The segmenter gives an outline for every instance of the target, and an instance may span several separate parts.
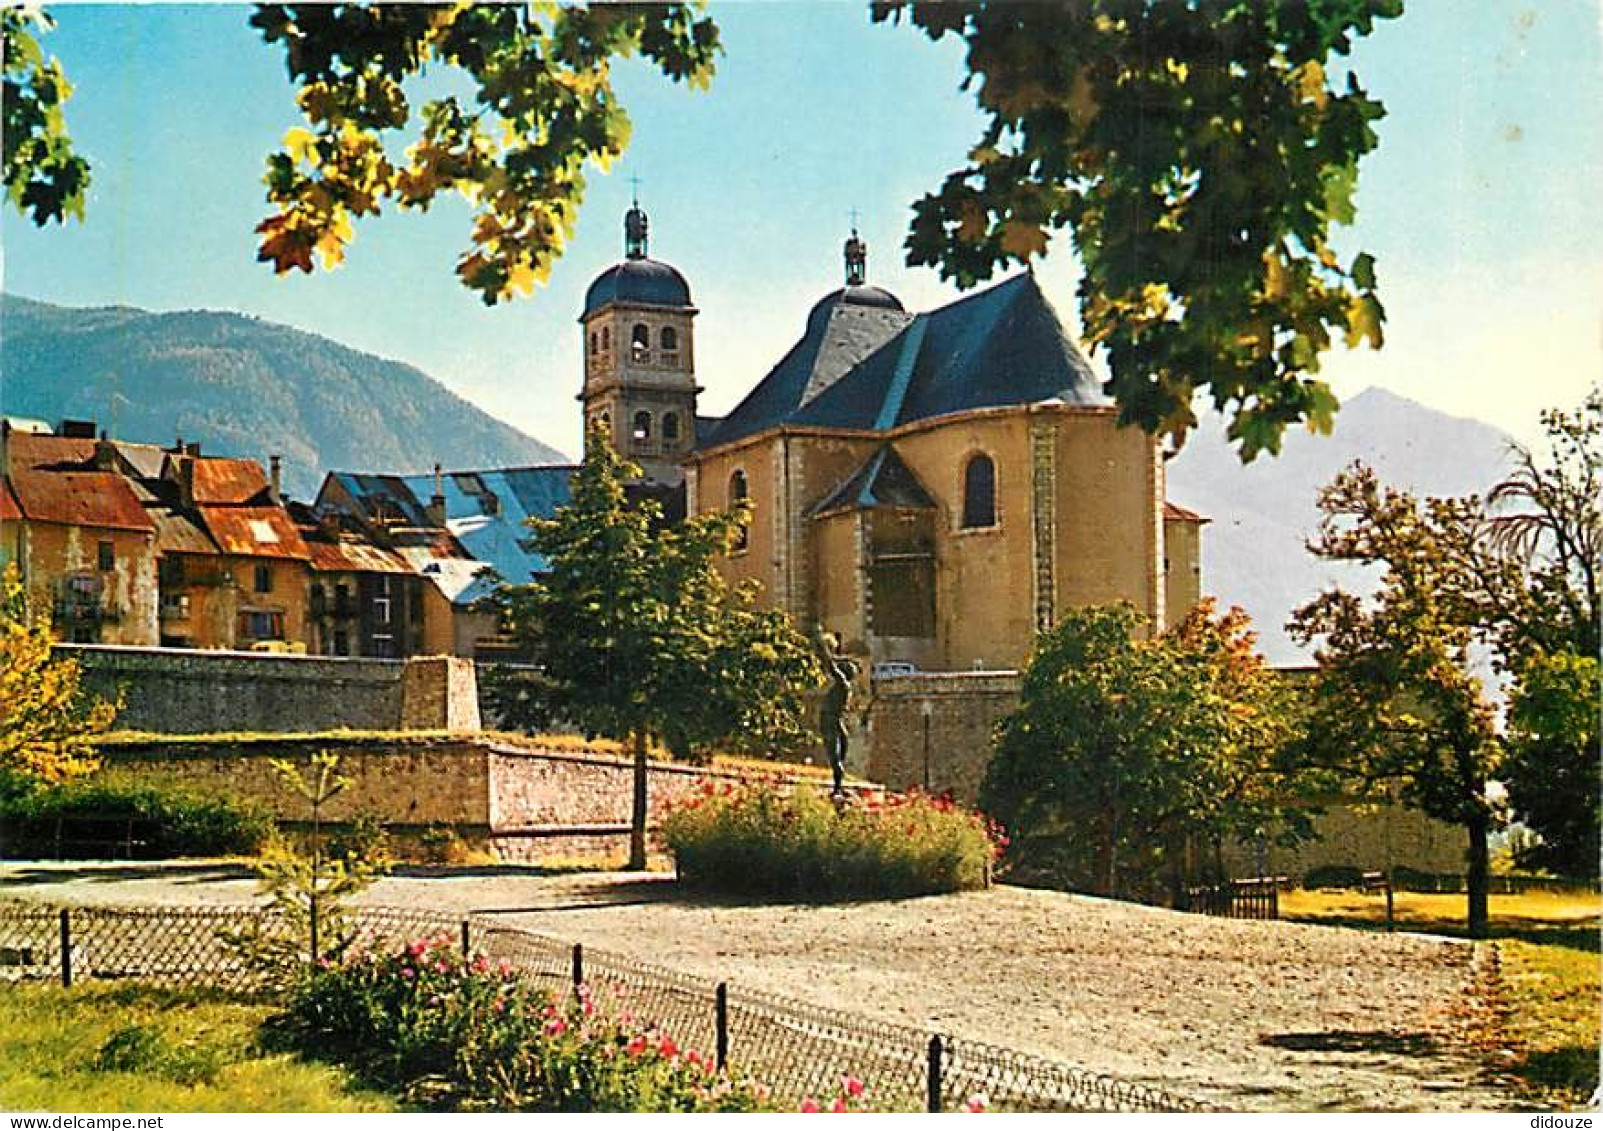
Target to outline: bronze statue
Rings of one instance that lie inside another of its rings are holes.
[[[820,629],[816,638],[824,663],[827,681],[819,716],[819,728],[833,776],[832,796],[844,796],[844,781],[848,742],[846,715],[850,702],[852,682],[856,673],[856,664],[838,653],[838,642]]]

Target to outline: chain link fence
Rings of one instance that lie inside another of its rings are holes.
[[[1142,1084],[1117,1079],[1019,1051],[852,1014],[691,975],[511,926],[483,914],[461,918],[397,908],[362,908],[351,915],[355,947],[384,949],[422,938],[449,938],[468,951],[506,962],[560,996],[582,983],[605,1012],[668,1034],[684,1050],[696,1049],[739,1076],[761,1082],[782,1105],[835,1096],[848,1076],[863,1081],[867,1101],[878,1110],[955,1111],[980,1096],[989,1110],[1040,1112],[1181,1112],[1209,1110],[1207,1106]],[[23,902],[0,903],[0,982],[117,980],[259,992],[267,986],[261,974],[242,961],[224,941],[224,934],[253,926],[272,929],[271,912],[258,907],[222,906],[195,908],[51,907]]]

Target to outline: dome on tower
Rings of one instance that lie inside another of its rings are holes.
[[[583,317],[587,317],[607,304],[615,302],[634,304],[683,308],[693,306],[688,283],[677,269],[668,264],[645,258],[624,260],[598,275],[586,292]]]
[[[691,309],[692,303],[688,283],[676,268],[647,256],[648,217],[636,201],[625,216],[626,259],[604,271],[592,282],[586,293],[582,320],[610,303],[619,303]]]

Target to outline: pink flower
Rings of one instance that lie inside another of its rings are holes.
[[[561,1017],[553,1017],[544,1024],[544,1032],[550,1036],[559,1036],[567,1030],[567,1024]]]
[[[845,1097],[839,1096],[833,1102],[830,1110],[834,1113],[846,1113],[849,1109],[848,1103]]]
[[[429,943],[425,940],[416,940],[407,946],[407,954],[414,958],[422,956],[427,951]]]
[[[985,1112],[988,1108],[989,1101],[987,1096],[982,1093],[975,1093],[969,1097],[965,1105],[965,1111],[970,1112]]]
[[[403,979],[410,980],[415,976],[415,971],[410,967],[406,967],[401,970],[401,976]]]
[[[842,1088],[844,1093],[851,1097],[857,1097],[863,1094],[864,1088],[864,1084],[860,1079],[848,1074],[842,1078]]]
[[[498,972],[502,975],[509,975],[512,971],[512,965],[508,959],[502,959],[498,965]]]
[[[472,972],[481,974],[488,971],[490,964],[488,958],[483,955],[479,955],[474,960],[471,966]]]
[[[802,1113],[816,1113],[821,1111],[820,1106],[816,1100],[809,1096],[804,1099],[797,1110]]]

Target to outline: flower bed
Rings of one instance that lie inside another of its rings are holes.
[[[405,1103],[435,1110],[669,1112],[775,1111],[761,1084],[733,1079],[699,1051],[679,1048],[670,1034],[600,1014],[583,986],[562,1003],[505,964],[466,958],[444,937],[414,942],[398,953],[361,953],[340,964],[326,962],[303,977],[284,1010],[268,1023],[269,1040],[308,1057],[344,1065],[365,1083],[397,1095]],[[846,1111],[862,1108],[862,1083],[847,1076],[838,1096],[824,1106],[809,1099],[803,1109]]]
[[[706,783],[698,795],[673,806],[662,821],[662,836],[675,857],[680,879],[708,889],[807,900],[912,896],[981,888],[988,884],[991,865],[1007,841],[998,825],[950,800],[917,792],[833,799],[815,790],[784,790],[772,784],[744,785]]]

